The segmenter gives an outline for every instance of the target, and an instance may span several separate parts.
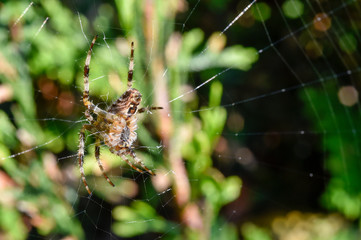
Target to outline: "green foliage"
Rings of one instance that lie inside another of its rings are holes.
[[[140,237],[155,233],[167,239],[238,239],[238,227],[223,217],[223,209],[240,197],[243,183],[239,176],[223,173],[214,166],[215,151],[227,119],[227,112],[221,105],[223,91],[224,69],[248,71],[258,59],[257,49],[237,45],[227,46],[225,33],[204,33],[200,28],[181,28],[181,32],[174,29],[180,25],[176,18],[182,9],[177,0],[135,1],[117,0],[112,3],[100,4],[96,1],[86,5],[87,9],[71,10],[58,0],[37,0],[19,20],[30,1],[5,1],[0,4],[0,69],[1,102],[0,119],[0,239],[28,239],[30,230],[38,238],[69,238],[84,239],[88,236],[77,215],[80,200],[86,199],[90,204],[94,199],[81,198],[83,185],[78,189],[73,188],[80,182],[75,156],[78,146],[78,133],[82,123],[84,108],[80,101],[83,87],[83,67],[90,40],[96,32],[100,36],[93,50],[90,75],[91,99],[100,106],[106,106],[123,92],[126,86],[129,57],[129,42],[135,41],[135,62],[134,85],[143,95],[143,105],[162,105],[165,109],[151,115],[143,114],[138,131],[139,144],[149,150],[137,149],[137,153],[145,163],[157,172],[158,176],[149,178],[139,184],[118,169],[126,163],[102,148],[102,160],[115,179],[116,188],[106,187],[97,166],[91,136],[86,139],[87,150],[85,171],[95,195],[103,200],[101,207],[112,203],[112,233],[122,237]],[[321,201],[324,206],[352,220],[361,219],[360,141],[357,134],[361,121],[358,108],[343,106],[336,95],[325,94],[337,92],[338,87],[327,81],[323,90],[306,88],[307,96],[302,95],[305,105],[305,114],[314,125],[314,130],[322,140],[320,147],[325,154],[323,161],[331,176]],[[240,230],[246,240],[271,240],[269,231],[247,222]],[[296,19],[304,15],[304,2],[297,0],[283,1],[282,10],[287,18]],[[358,45],[355,35],[351,32],[340,35],[336,42],[344,54],[356,53]],[[271,5],[259,1],[248,18],[262,21],[271,20]],[[355,239],[359,235],[350,228],[336,232],[334,239]],[[213,11],[225,10],[227,1],[212,0],[208,4]],[[280,51],[282,41],[276,41],[272,35],[273,47]],[[162,197],[172,193],[171,202],[164,205]],[[254,80],[255,85],[267,78],[259,74]],[[165,189],[158,190],[156,181],[167,183]],[[88,218],[97,225],[103,221],[99,215],[95,222],[89,213]],[[92,22],[81,12],[91,12]],[[320,223],[333,223],[333,218],[324,220]],[[205,92],[209,99],[198,97]],[[241,19],[234,25],[243,24]],[[101,214],[103,209],[95,209]],[[47,17],[48,21],[40,28]]]
[[[190,62],[190,71],[199,71],[211,68],[219,67],[223,68],[226,67],[230,67],[236,69],[245,70],[243,71],[249,70],[254,62],[257,61],[258,56],[256,49],[252,48],[245,48],[239,45],[229,47],[218,53],[217,52],[207,51],[203,54],[193,57]]]
[[[212,206],[212,208],[219,210],[223,206],[235,200],[239,196],[242,183],[238,176],[231,176],[221,181],[217,181],[211,178],[206,178],[202,179],[201,184],[201,189],[202,193],[207,199]]]
[[[270,234],[266,230],[259,227],[254,224],[251,223],[247,223],[243,225],[241,230],[245,240],[271,240]]]
[[[132,237],[150,232],[163,233],[167,232],[170,229],[174,229],[176,225],[159,216],[158,216],[154,208],[148,204],[140,201],[136,201],[131,204],[130,207],[124,206],[120,206],[116,207],[113,211],[113,215],[116,222],[112,226],[114,233],[122,237]],[[176,232],[171,233],[176,235]]]
[[[100,5],[94,22],[90,24],[84,15],[72,12],[58,0],[38,0],[15,25],[15,22],[29,5],[27,1],[9,1],[0,6],[0,42],[3,46],[0,51],[0,63],[8,68],[1,68],[0,77],[1,84],[8,87],[10,94],[7,100],[12,107],[0,111],[0,171],[8,180],[8,187],[1,192],[0,208],[0,233],[7,239],[26,239],[29,229],[35,228],[39,235],[46,236],[55,234],[83,239],[85,235],[77,218],[73,218],[76,192],[63,182],[62,174],[55,156],[68,151],[76,152],[77,147],[80,113],[73,112],[78,106],[74,100],[80,97],[83,86],[83,66],[92,28],[101,35],[111,38],[120,32],[114,32],[114,17],[119,16],[118,20],[125,38],[118,38],[113,41],[100,37],[92,52],[90,93],[96,103],[116,98],[125,90],[128,67],[129,41],[135,41],[135,86],[145,96],[157,96],[169,91],[169,100],[181,95],[180,89],[187,85],[189,72],[202,71],[208,76],[207,70],[214,68],[230,68],[248,70],[257,59],[257,50],[236,45],[224,48],[226,37],[216,33],[206,41],[201,29],[192,29],[182,34],[174,32],[177,4],[173,1],[156,1],[152,4],[140,1],[115,1],[116,9],[108,4]],[[203,229],[197,229],[168,219],[156,212],[160,202],[156,200],[150,202],[134,201],[128,206],[118,205],[112,211],[114,220],[112,227],[114,233],[122,237],[133,237],[151,232],[165,234],[167,238],[177,239],[181,236],[196,239],[202,236],[210,236],[214,239],[238,239],[235,227],[223,220],[219,213],[221,208],[239,197],[242,183],[238,176],[225,177],[212,166],[212,155],[227,118],[226,110],[220,107],[223,90],[222,84],[216,80],[209,84],[208,106],[199,106],[197,97],[190,94],[191,100],[186,102],[181,99],[170,103],[173,129],[169,136],[175,144],[167,147],[167,152],[178,152],[187,163],[186,171],[189,177],[200,179],[196,184],[190,184],[191,196],[189,200],[200,211],[204,225]],[[155,163],[154,159],[162,158],[161,152],[143,152],[142,157],[146,163],[168,168],[171,163],[171,156],[163,155],[164,161]],[[156,149],[159,143],[147,128],[139,125],[139,138],[143,145]],[[126,195],[130,185],[125,181],[114,181],[124,188],[107,191],[95,189],[93,193],[110,200],[112,195],[119,196],[119,192]],[[86,158],[85,173],[90,176],[97,167],[93,155],[94,149],[90,144]],[[116,159],[107,151],[102,151],[102,159],[109,167],[116,168],[125,163]],[[70,118],[71,124],[59,121],[37,121],[47,117]],[[153,9],[152,23],[144,20],[144,8]],[[179,138],[180,129],[189,129],[187,141]],[[159,82],[167,65],[169,82]],[[176,212],[186,211],[187,205],[178,204]],[[178,51],[167,55],[171,42]],[[73,107],[69,114],[60,110],[69,105]],[[22,212],[32,217],[30,223],[24,220]],[[201,109],[200,114],[183,114],[196,109]],[[203,198],[206,209],[201,209],[199,203]],[[144,105],[151,105],[152,99],[147,97]],[[153,29],[152,35],[147,35],[146,27]],[[208,50],[201,54],[198,50],[205,46]],[[65,92],[69,98],[58,97]],[[149,184],[148,191],[154,191]],[[47,17],[44,27],[40,28]],[[156,123],[150,123],[159,128]]]
[[[33,84],[40,78],[56,79],[62,84],[72,84],[69,80],[75,76],[74,61],[81,54],[80,50],[87,44],[83,41],[78,40],[83,36],[75,29],[74,22],[78,19],[57,1],[42,1],[41,9],[32,7],[16,25],[14,23],[28,5],[28,1],[8,1],[0,8],[1,35],[0,41],[3,46],[0,51],[0,57],[2,64],[0,76],[1,87],[6,86],[9,94],[7,101],[11,102],[11,107],[0,111],[0,123],[1,127],[0,140],[0,173],[6,187],[1,189],[0,212],[0,233],[6,239],[26,239],[29,229],[27,225],[31,223],[37,229],[38,233],[45,236],[50,234],[71,235],[82,238],[83,234],[79,222],[74,218],[69,217],[73,214],[70,203],[62,196],[65,190],[61,187],[61,183],[53,178],[50,173],[44,170],[46,163],[56,162],[55,157],[48,151],[57,152],[64,150],[63,140],[58,131],[43,126],[41,122],[37,121],[38,115],[41,111],[37,108]],[[38,33],[39,28],[44,20],[47,15],[52,21],[51,28],[44,28]],[[30,151],[21,155],[16,154],[36,146],[43,148],[39,151]],[[8,157],[15,152],[16,157]],[[72,41],[78,44],[68,44]],[[56,125],[59,131],[61,125]],[[25,216],[30,216],[28,220]]]
[[[0,220],[1,224],[0,226],[2,230],[6,232],[5,238],[17,240],[26,239],[26,228],[24,224],[22,224],[21,219],[21,215],[15,208],[11,207],[5,207],[1,205],[0,206]]]
[[[315,125],[315,131],[322,132],[322,146],[319,148],[324,148],[327,153],[327,158],[325,158],[325,166],[331,174],[331,178],[324,194],[322,202],[327,208],[334,209],[343,213],[347,217],[351,219],[356,219],[361,217],[361,177],[359,173],[360,169],[360,154],[361,142],[357,137],[355,133],[355,129],[360,129],[361,125],[360,115],[354,107],[347,107],[342,104],[336,95],[326,95],[323,91],[316,89],[307,89],[308,98],[302,96],[307,104],[306,109],[307,116],[311,119],[316,118]],[[333,92],[337,92],[339,87],[328,81],[325,88]],[[346,112],[347,118],[343,117]],[[308,101],[308,99],[313,99],[312,101]],[[314,109],[318,110],[315,113]]]

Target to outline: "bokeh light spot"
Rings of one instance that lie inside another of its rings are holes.
[[[245,123],[244,117],[237,113],[231,113],[229,116],[228,120],[227,118],[227,127],[233,132],[239,132],[243,130],[244,126],[244,121]]]
[[[349,54],[355,52],[357,47],[357,41],[355,37],[351,34],[344,34],[339,40],[339,45],[341,49],[345,52]]]
[[[315,41],[311,41],[306,44],[305,48],[307,55],[311,57],[312,58],[317,58],[323,55],[323,46],[319,43]]]
[[[338,96],[340,103],[346,106],[352,106],[358,102],[358,93],[357,89],[353,86],[344,86],[340,88],[338,92]]]
[[[298,0],[288,0],[284,2],[282,6],[282,9],[286,17],[287,16],[289,18],[295,19],[300,17],[303,14],[304,10],[304,3]]]
[[[268,20],[271,16],[271,9],[268,5],[268,4],[262,2],[260,3],[256,3],[254,8],[251,9],[253,15],[256,20],[260,21],[264,21]]]
[[[325,13],[319,13],[315,15],[313,22],[313,24],[316,30],[324,32],[328,30],[331,27],[332,23],[331,18]]]

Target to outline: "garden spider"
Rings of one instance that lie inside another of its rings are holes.
[[[84,161],[85,130],[91,132],[95,137],[95,157],[102,173],[110,185],[115,186],[105,173],[100,157],[100,145],[102,140],[107,145],[112,153],[119,156],[130,166],[137,171],[141,173],[145,171],[152,175],[156,175],[152,171],[145,166],[132,149],[132,145],[135,141],[137,137],[137,119],[136,114],[146,112],[153,110],[164,109],[161,107],[150,107],[137,109],[141,101],[141,93],[136,89],[132,88],[132,84],[134,64],[134,42],[131,43],[131,49],[128,76],[127,91],[119,98],[106,110],[101,109],[92,103],[89,99],[89,67],[91,58],[92,50],[97,38],[97,34],[93,39],[85,61],[84,72],[84,81],[83,102],[86,108],[85,115],[90,124],[84,124],[80,131],[79,140],[78,158],[81,177],[86,189],[90,195],[92,194],[86,181],[83,165]],[[129,155],[135,160],[136,164],[141,166],[144,170],[139,169],[139,168],[131,163],[125,156]]]

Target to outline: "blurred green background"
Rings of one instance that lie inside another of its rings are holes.
[[[40,0],[36,1],[0,1],[0,239],[238,239],[257,240],[280,239],[360,239],[361,193],[360,128],[361,108],[359,103],[360,75],[360,1],[258,1],[233,24],[227,27],[248,5],[250,1],[216,0],[71,1]],[[158,176],[153,177],[135,172],[102,145],[101,158],[106,170],[116,187],[112,188],[102,176],[94,158],[94,138],[88,134],[86,145],[85,172],[93,195],[89,197],[81,181],[77,163],[78,133],[85,120],[82,99],[84,60],[91,40],[95,34],[100,35],[93,51],[90,69],[90,99],[104,109],[125,91],[131,41],[135,42],[135,86],[143,95],[143,106],[162,106],[164,110],[139,116],[138,142],[134,147],[137,154]]]

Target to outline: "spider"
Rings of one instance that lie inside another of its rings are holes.
[[[105,173],[100,157],[100,145],[102,140],[107,145],[112,153],[119,156],[131,167],[135,170],[141,173],[145,171],[152,175],[155,175],[153,171],[146,167],[142,161],[138,158],[132,148],[132,146],[137,137],[137,113],[147,112],[153,110],[164,109],[161,107],[156,107],[138,108],[142,96],[140,92],[132,86],[134,63],[134,42],[131,43],[130,61],[129,65],[127,89],[111,106],[104,110],[93,104],[89,99],[89,68],[91,57],[93,47],[97,39],[97,34],[92,41],[86,59],[84,69],[84,80],[83,103],[86,108],[85,115],[89,123],[82,126],[79,137],[78,159],[81,177],[87,191],[90,195],[92,194],[89,188],[85,177],[83,165],[84,159],[85,131],[87,130],[95,136],[95,157],[100,169],[108,183],[114,187],[115,186]],[[127,159],[127,155],[131,156],[139,167],[139,164],[143,170],[134,165]]]

